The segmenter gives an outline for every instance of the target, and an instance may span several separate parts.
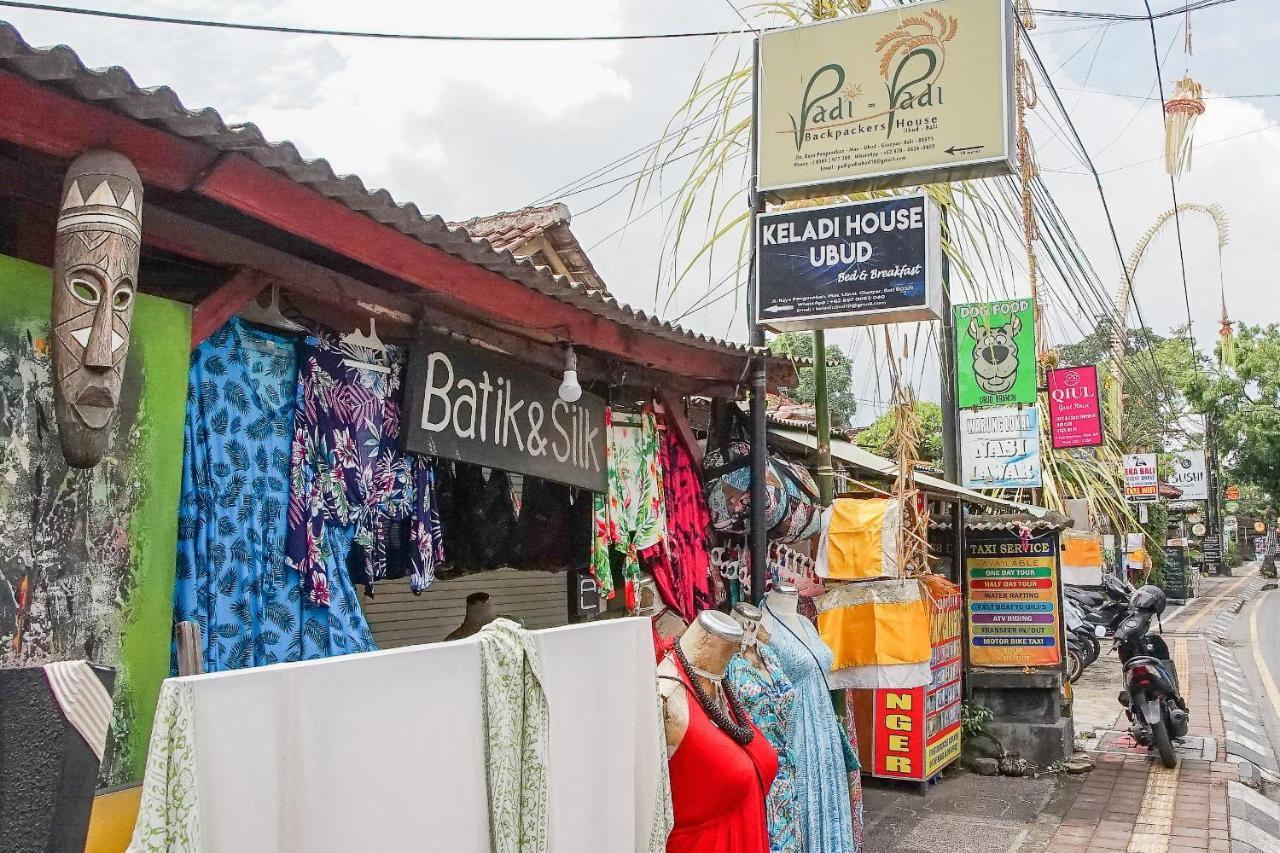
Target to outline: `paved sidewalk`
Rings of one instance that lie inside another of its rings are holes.
[[[1217,642],[1244,601],[1256,593],[1261,583],[1249,566],[1244,577],[1210,578],[1203,580],[1199,597],[1164,624],[1164,636],[1169,643],[1191,714],[1191,724],[1177,769],[1165,769],[1123,733],[1128,721],[1119,713],[1110,729],[1098,729],[1096,739],[1086,739],[1098,764],[1068,809],[1048,848],[1053,851],[1125,851],[1129,853],[1273,853],[1280,850],[1280,836],[1270,835],[1272,829],[1280,830],[1280,809],[1263,796],[1239,783],[1238,748],[1242,718],[1248,714],[1231,654]],[[1101,691],[1084,682],[1076,698],[1078,723],[1109,719],[1111,713],[1096,706]],[[1086,674],[1119,684],[1118,663],[1098,661],[1103,672]]]

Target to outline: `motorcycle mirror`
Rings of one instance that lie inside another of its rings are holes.
[[[1106,630],[1105,626],[1101,625],[1096,625],[1094,633],[1096,638],[1104,638],[1106,634]]]

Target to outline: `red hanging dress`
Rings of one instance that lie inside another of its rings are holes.
[[[747,724],[755,735],[749,745],[740,745],[713,723],[699,702],[683,668],[673,657],[686,689],[689,712],[688,729],[669,762],[670,778],[675,826],[667,841],[667,853],[769,853],[765,806],[765,795],[772,785],[778,766],[777,756],[767,739],[747,720],[737,720]]]

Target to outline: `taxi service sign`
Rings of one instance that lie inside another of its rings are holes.
[[[1058,574],[1058,532],[1052,531],[1025,538],[1015,531],[975,531],[967,537],[965,568],[969,592],[968,616],[971,663],[975,666],[996,667],[1040,667],[1061,665],[1061,616]]]

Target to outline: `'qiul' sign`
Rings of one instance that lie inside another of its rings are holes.
[[[964,304],[954,306],[958,403],[959,408],[969,408],[1036,403],[1036,355],[1033,302],[1029,297],[995,302]]]

